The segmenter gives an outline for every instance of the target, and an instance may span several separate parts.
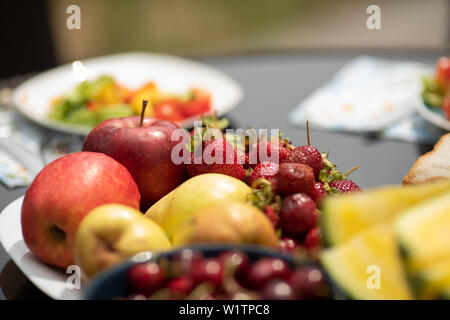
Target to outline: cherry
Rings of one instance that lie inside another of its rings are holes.
[[[307,193],[311,191],[314,186],[314,173],[313,169],[309,166],[304,164],[296,163],[282,163],[279,167],[278,173],[276,175],[276,192],[284,196],[288,196],[292,194],[299,193]]]
[[[148,296],[152,294],[163,287],[166,279],[164,270],[156,263],[143,263],[132,266],[128,272],[128,276],[130,287],[130,291],[133,293],[140,294]]]
[[[172,264],[172,272],[176,275],[180,275],[189,273],[191,269],[191,267],[194,261],[200,260],[202,258],[202,254],[200,252],[192,250],[193,249],[185,249],[180,252],[174,255],[171,260]]]
[[[237,276],[241,275],[242,274],[248,269],[249,265],[250,265],[248,256],[243,252],[239,251],[228,251],[221,253],[217,258],[217,260],[227,269],[229,268],[233,270]]]
[[[194,280],[194,284],[199,284],[205,282],[209,282],[216,287],[218,287],[222,284],[223,276],[223,265],[215,259],[209,258],[205,258],[203,259],[194,261],[192,265],[190,273]]]
[[[330,289],[325,279],[323,272],[319,269],[315,267],[307,266],[296,270],[292,275],[289,281],[292,287],[297,299],[317,299],[324,298],[328,297],[330,293]]]
[[[171,279],[167,285],[167,287],[170,291],[184,294],[186,295],[190,293],[194,288],[194,281],[192,277],[190,276],[181,276]]]
[[[263,299],[268,300],[294,300],[295,296],[294,292],[290,284],[284,280],[276,279],[271,281],[265,285],[261,292]]]
[[[286,253],[294,253],[299,246],[299,242],[293,237],[288,236],[284,236],[280,239],[279,246],[280,250]]]
[[[310,229],[307,234],[304,241],[304,244],[306,248],[311,249],[319,248],[321,245],[321,232],[320,228],[316,227],[311,229]]]
[[[292,235],[300,235],[315,226],[317,220],[319,216],[317,210],[315,202],[307,195],[302,193],[298,193],[285,198],[282,203],[280,214],[280,225],[283,231]]]
[[[287,263],[280,259],[276,258],[262,258],[252,265],[249,269],[247,276],[247,285],[255,289],[260,289],[267,283],[271,280],[278,278],[283,278],[285,279],[289,277],[291,273],[291,270]]]

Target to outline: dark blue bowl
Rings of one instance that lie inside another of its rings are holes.
[[[99,275],[90,283],[85,292],[84,299],[91,300],[108,300],[120,297],[127,297],[129,294],[127,284],[128,286],[127,273],[129,268],[136,264],[141,263],[135,261],[129,260],[109,269]],[[282,259],[293,268],[304,263],[295,260],[292,256],[284,254],[279,251],[268,249],[267,247],[248,245],[198,245],[192,246],[182,247],[155,255],[148,261],[157,261],[163,257],[170,258],[175,254],[187,248],[191,249],[195,251],[199,251],[206,257],[214,257],[225,251],[232,250],[238,250],[246,253],[252,263],[253,262],[263,257],[272,257]],[[336,298],[336,292],[332,283],[328,281],[330,283],[333,298]]]

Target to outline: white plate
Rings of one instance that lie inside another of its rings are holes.
[[[446,119],[443,113],[442,109],[435,108],[433,109],[429,107],[426,106],[421,97],[417,97],[415,104],[416,109],[423,118],[437,126],[445,130],[450,131],[450,121]]]
[[[81,299],[84,290],[71,290],[66,287],[66,281],[70,275],[60,270],[51,267],[41,262],[30,252],[23,239],[21,228],[21,210],[23,197],[20,197],[7,206],[0,215],[0,241],[5,250],[14,262],[33,284],[50,297],[56,299]]]
[[[192,87],[197,86],[205,89],[211,93],[213,107],[219,116],[224,114],[237,105],[242,100],[242,89],[236,82],[223,73],[207,65],[181,58],[167,55],[144,53],[126,53],[89,59],[81,61],[87,70],[88,79],[94,79],[100,75],[105,74],[113,76],[118,82],[135,89],[149,81],[155,81],[163,91],[181,93]],[[91,129],[82,126],[72,125],[53,121],[47,118],[51,99],[67,92],[73,88],[77,83],[73,73],[72,64],[67,64],[42,73],[26,81],[14,90],[13,97],[13,103],[24,116],[37,123],[56,130],[72,133],[86,135]],[[186,127],[192,125],[195,118],[191,118],[181,124]]]

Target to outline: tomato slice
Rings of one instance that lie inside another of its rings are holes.
[[[447,119],[450,120],[450,96],[449,94],[444,98],[442,107],[445,115],[446,115]]]
[[[436,80],[441,83],[443,84],[445,92],[446,91],[448,91],[448,87],[450,83],[450,58],[448,57],[442,57],[438,59],[437,65],[437,69]]]
[[[159,102],[158,103],[155,107],[155,117],[159,119],[173,121],[178,121],[183,119],[184,118],[183,114],[180,109],[180,103],[179,101],[174,99],[169,99],[171,100],[163,100]]]
[[[196,88],[191,90],[192,95],[192,99],[184,103],[183,104],[181,109],[185,117],[190,117],[202,114],[210,111],[211,107],[210,101],[211,97],[209,93],[202,89]]]

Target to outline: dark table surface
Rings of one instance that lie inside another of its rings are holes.
[[[243,128],[250,126],[257,128],[277,128],[296,144],[306,144],[306,136],[304,128],[293,127],[288,121],[288,114],[291,109],[327,80],[356,54],[346,53],[308,53],[306,54],[286,54],[235,56],[223,58],[208,58],[200,60],[227,73],[241,84],[244,92],[244,98],[241,104],[227,115],[230,119],[234,127]],[[394,141],[379,140],[369,135],[359,135],[311,130],[311,143],[322,151],[330,151],[330,159],[345,171],[357,164],[362,168],[352,174],[352,178],[363,188],[367,188],[387,184],[398,184],[419,155],[429,150],[432,146]],[[0,245],[0,299],[17,299],[46,298],[22,273],[10,259],[4,250]],[[383,58],[418,61],[433,64],[442,52],[420,53],[402,52],[404,53],[373,54]],[[0,184],[0,209],[25,193],[26,187],[10,190]]]

